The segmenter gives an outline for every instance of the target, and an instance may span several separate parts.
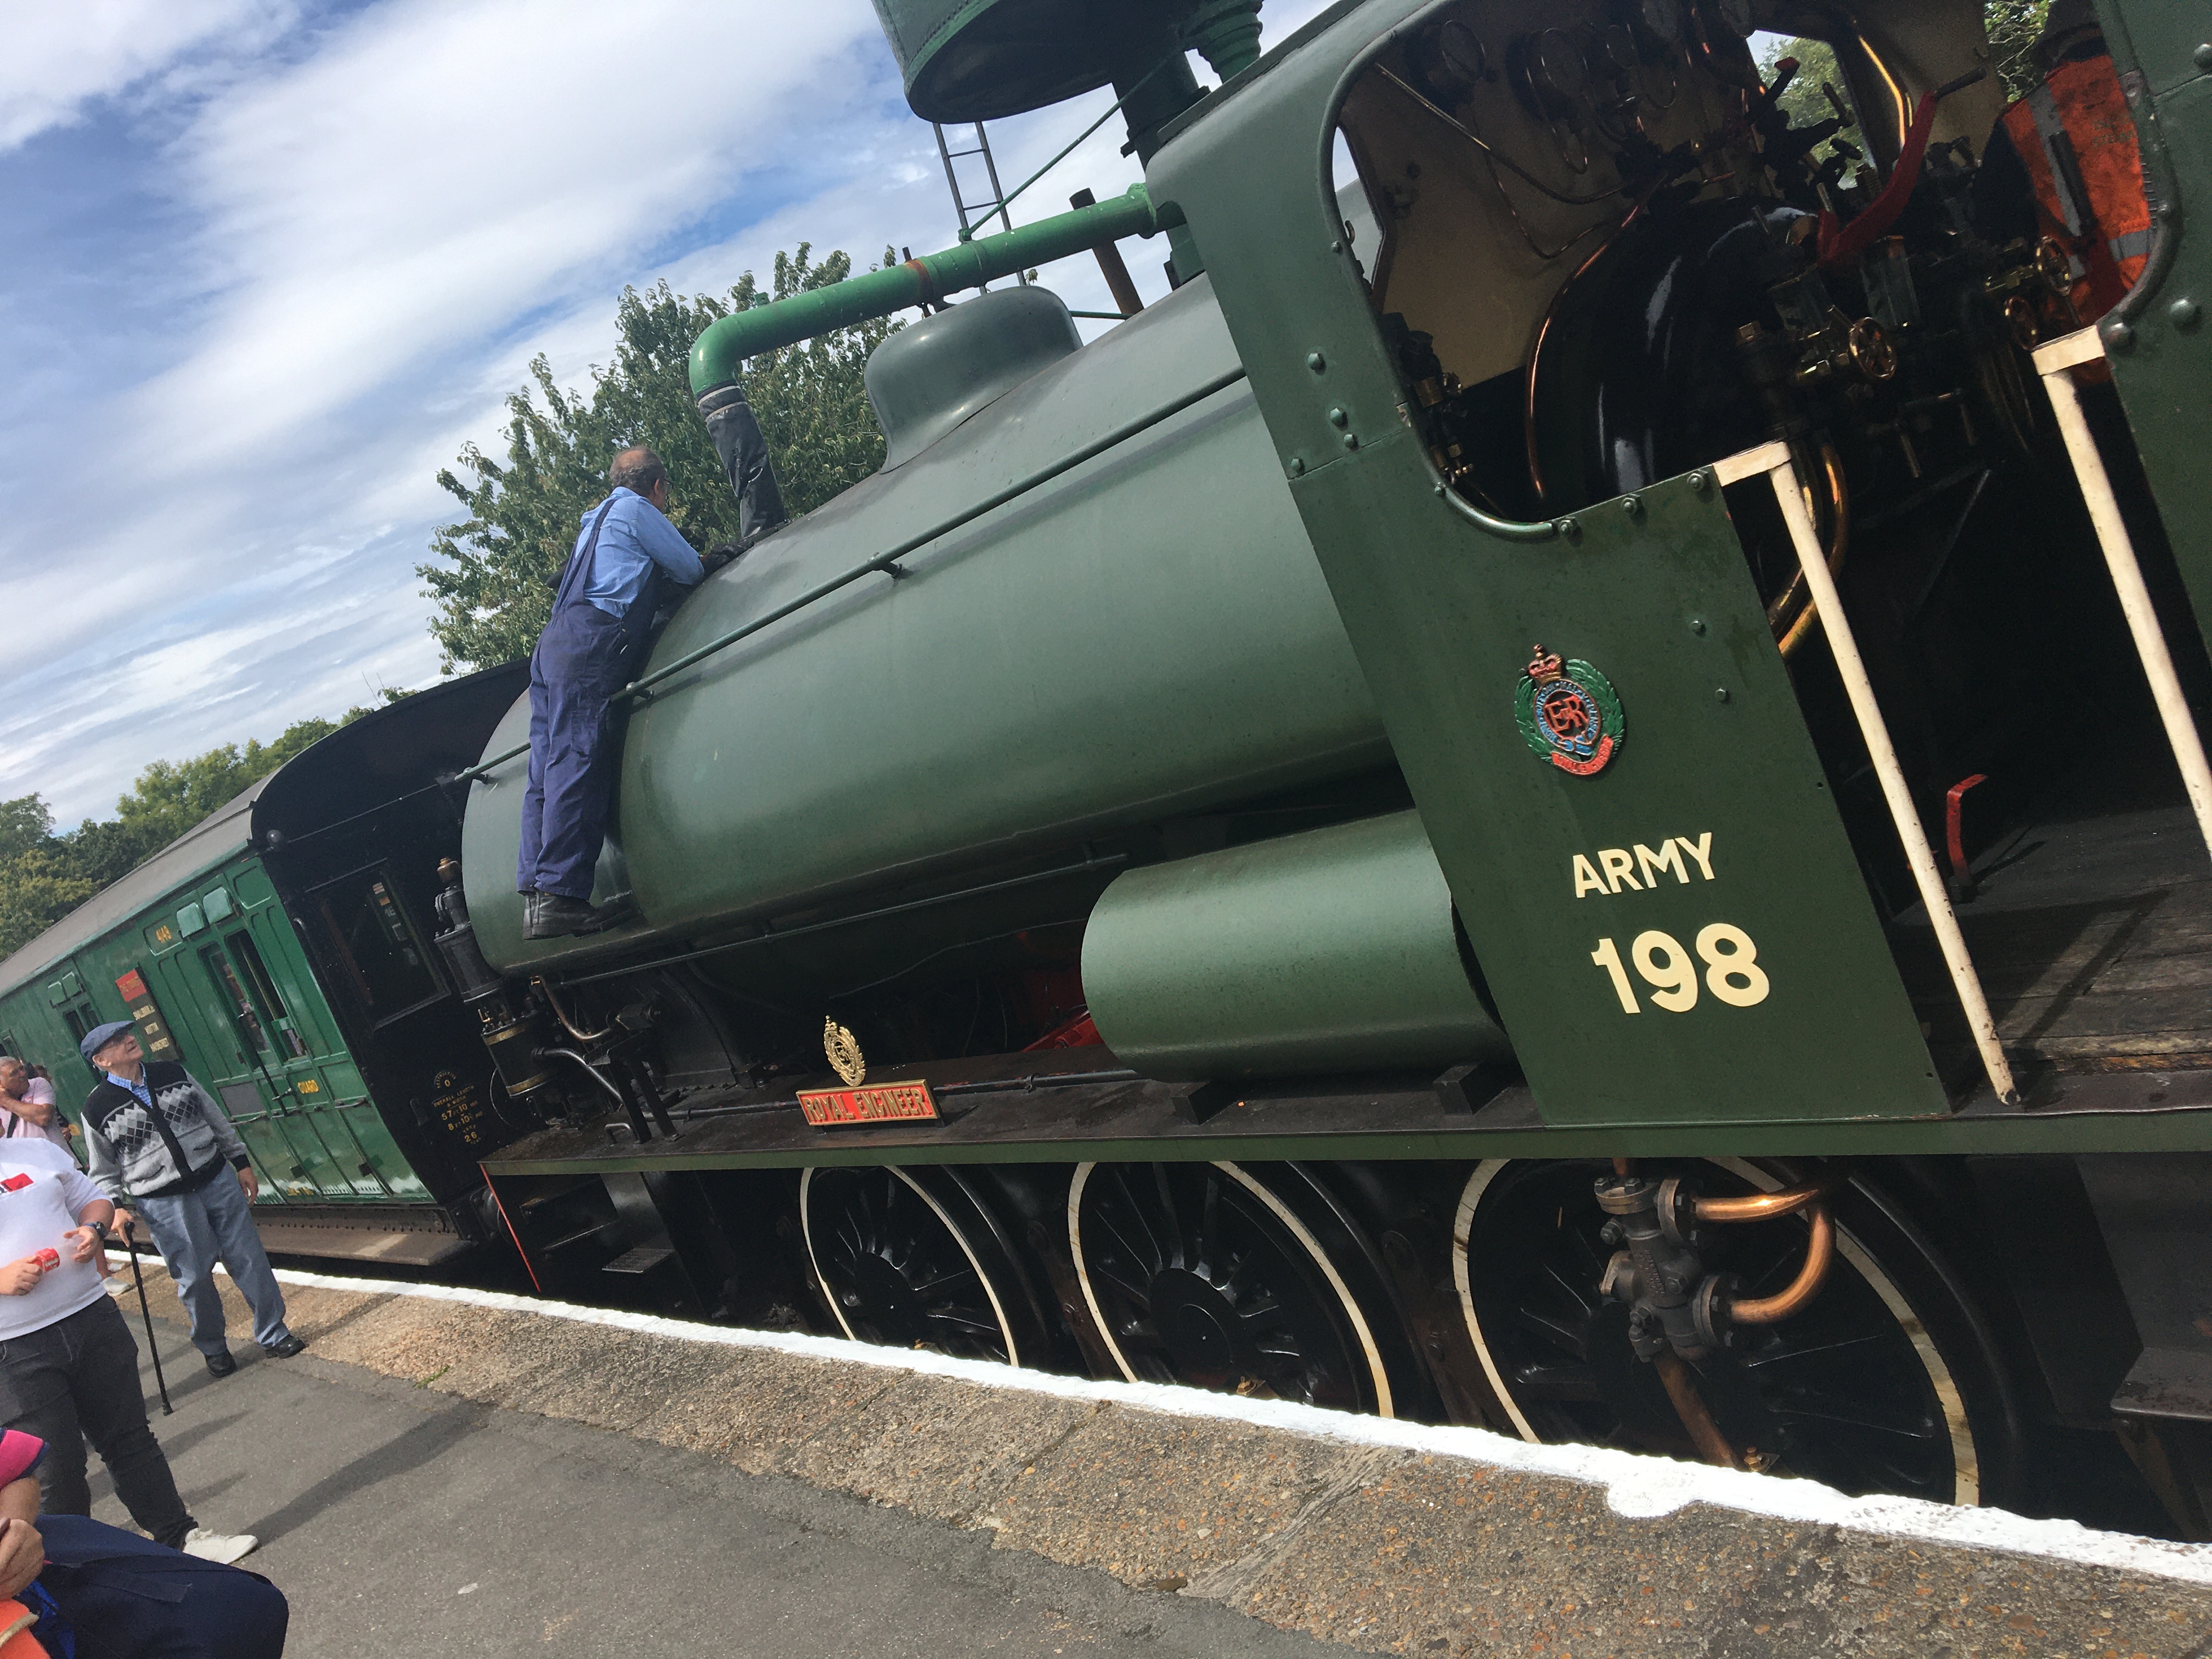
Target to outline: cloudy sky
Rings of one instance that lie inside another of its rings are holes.
[[[910,115],[868,0],[0,0],[0,583],[9,628],[0,657],[0,799],[40,791],[64,827],[107,814],[140,769],[435,679],[439,664],[415,567],[453,504],[433,480],[467,441],[495,441],[502,402],[539,350],[572,385],[611,355],[614,299],[625,283],[719,291],[802,239],[866,258],[889,244],[933,250],[951,241],[952,214],[930,128]],[[1017,222],[1063,210],[1073,190],[1118,192],[1139,177],[1115,119],[1016,205]],[[1111,101],[1104,94],[992,127],[1001,175],[1009,186],[1047,160]],[[1045,276],[1079,310],[1109,304],[1087,255]],[[1324,0],[1267,0],[1267,40],[1281,40]],[[1164,288],[1151,247],[1132,244],[1130,264],[1148,299]]]

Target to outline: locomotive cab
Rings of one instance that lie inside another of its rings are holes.
[[[1360,470],[1363,416],[1408,430],[1424,461],[1405,483],[1444,495],[1493,537],[1518,536],[1535,610],[1521,625],[1567,661],[1610,672],[1587,636],[1636,601],[1600,574],[1596,531],[1630,528],[1680,480],[1713,477],[1746,573],[1731,623],[1678,606],[1670,658],[1697,656],[1728,626],[1765,638],[1848,841],[1847,865],[1813,878],[1863,886],[1950,1105],[1984,1090],[2057,1102],[2065,1081],[2212,1051],[2200,954],[2208,855],[2167,730],[2212,690],[2203,635],[2109,365],[2070,242],[2021,232],[2038,219],[2020,164],[1983,169],[2007,103],[1974,6],[1748,9],[1745,6],[1431,6],[1376,45],[1338,88],[1330,225],[1340,268],[1370,315],[1395,406],[1357,413],[1328,398],[1319,446],[1285,457],[1297,493],[1332,494],[1317,478]],[[2034,353],[2072,334],[2092,361],[2065,370],[2148,597],[2132,631]],[[1623,830],[1559,854],[1570,912],[1674,882],[1670,841]],[[1784,445],[1853,640],[1841,661],[1765,473],[1729,480],[1728,457]],[[1639,927],[1668,941],[1590,972],[1590,1003],[1644,1010],[1704,972],[1689,931]],[[1947,954],[1873,754],[1889,747],[1965,939]],[[1723,769],[1693,781],[1726,814],[1762,811],[1743,780],[1767,739],[1739,731]],[[1711,662],[1708,722],[1759,695]],[[1992,1024],[1978,1056],[1961,967],[1978,978]],[[2163,708],[2138,635],[2147,623],[2172,665]],[[1642,737],[1634,699],[1616,676],[1625,769]],[[1881,714],[1871,737],[1846,685],[1862,672]],[[1787,106],[1790,83],[1817,71],[1819,97]],[[1616,875],[1605,853],[1660,850]],[[1505,945],[1471,921],[1486,965]],[[1340,370],[1311,369],[1305,405]],[[1493,909],[1455,885],[1463,915]],[[1509,684],[1522,656],[1489,659]],[[1529,1022],[1505,1018],[1526,1058]]]

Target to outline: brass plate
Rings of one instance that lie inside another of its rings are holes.
[[[801,1092],[797,1096],[808,1124],[825,1128],[888,1121],[936,1121],[940,1116],[926,1083],[904,1082]]]

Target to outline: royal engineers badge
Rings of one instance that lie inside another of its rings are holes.
[[[863,1082],[866,1073],[866,1063],[860,1045],[850,1030],[836,1022],[833,1018],[825,1016],[823,1039],[825,1055],[832,1067],[848,1086],[858,1086]]]
[[[1537,644],[1516,690],[1516,717],[1530,750],[1561,769],[1581,777],[1601,772],[1617,755],[1623,741],[1625,723],[1622,705],[1609,681],[1589,664],[1576,659],[1565,661]]]

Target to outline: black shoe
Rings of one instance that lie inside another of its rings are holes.
[[[526,899],[525,939],[534,940],[595,933],[603,927],[593,907],[586,902],[565,896],[538,893]]]
[[[289,1334],[276,1344],[264,1345],[265,1352],[276,1358],[289,1358],[303,1352],[308,1345],[306,1341],[295,1334]]]
[[[226,1350],[220,1352],[205,1356],[206,1367],[211,1375],[218,1378],[228,1377],[237,1370],[237,1360]]]

